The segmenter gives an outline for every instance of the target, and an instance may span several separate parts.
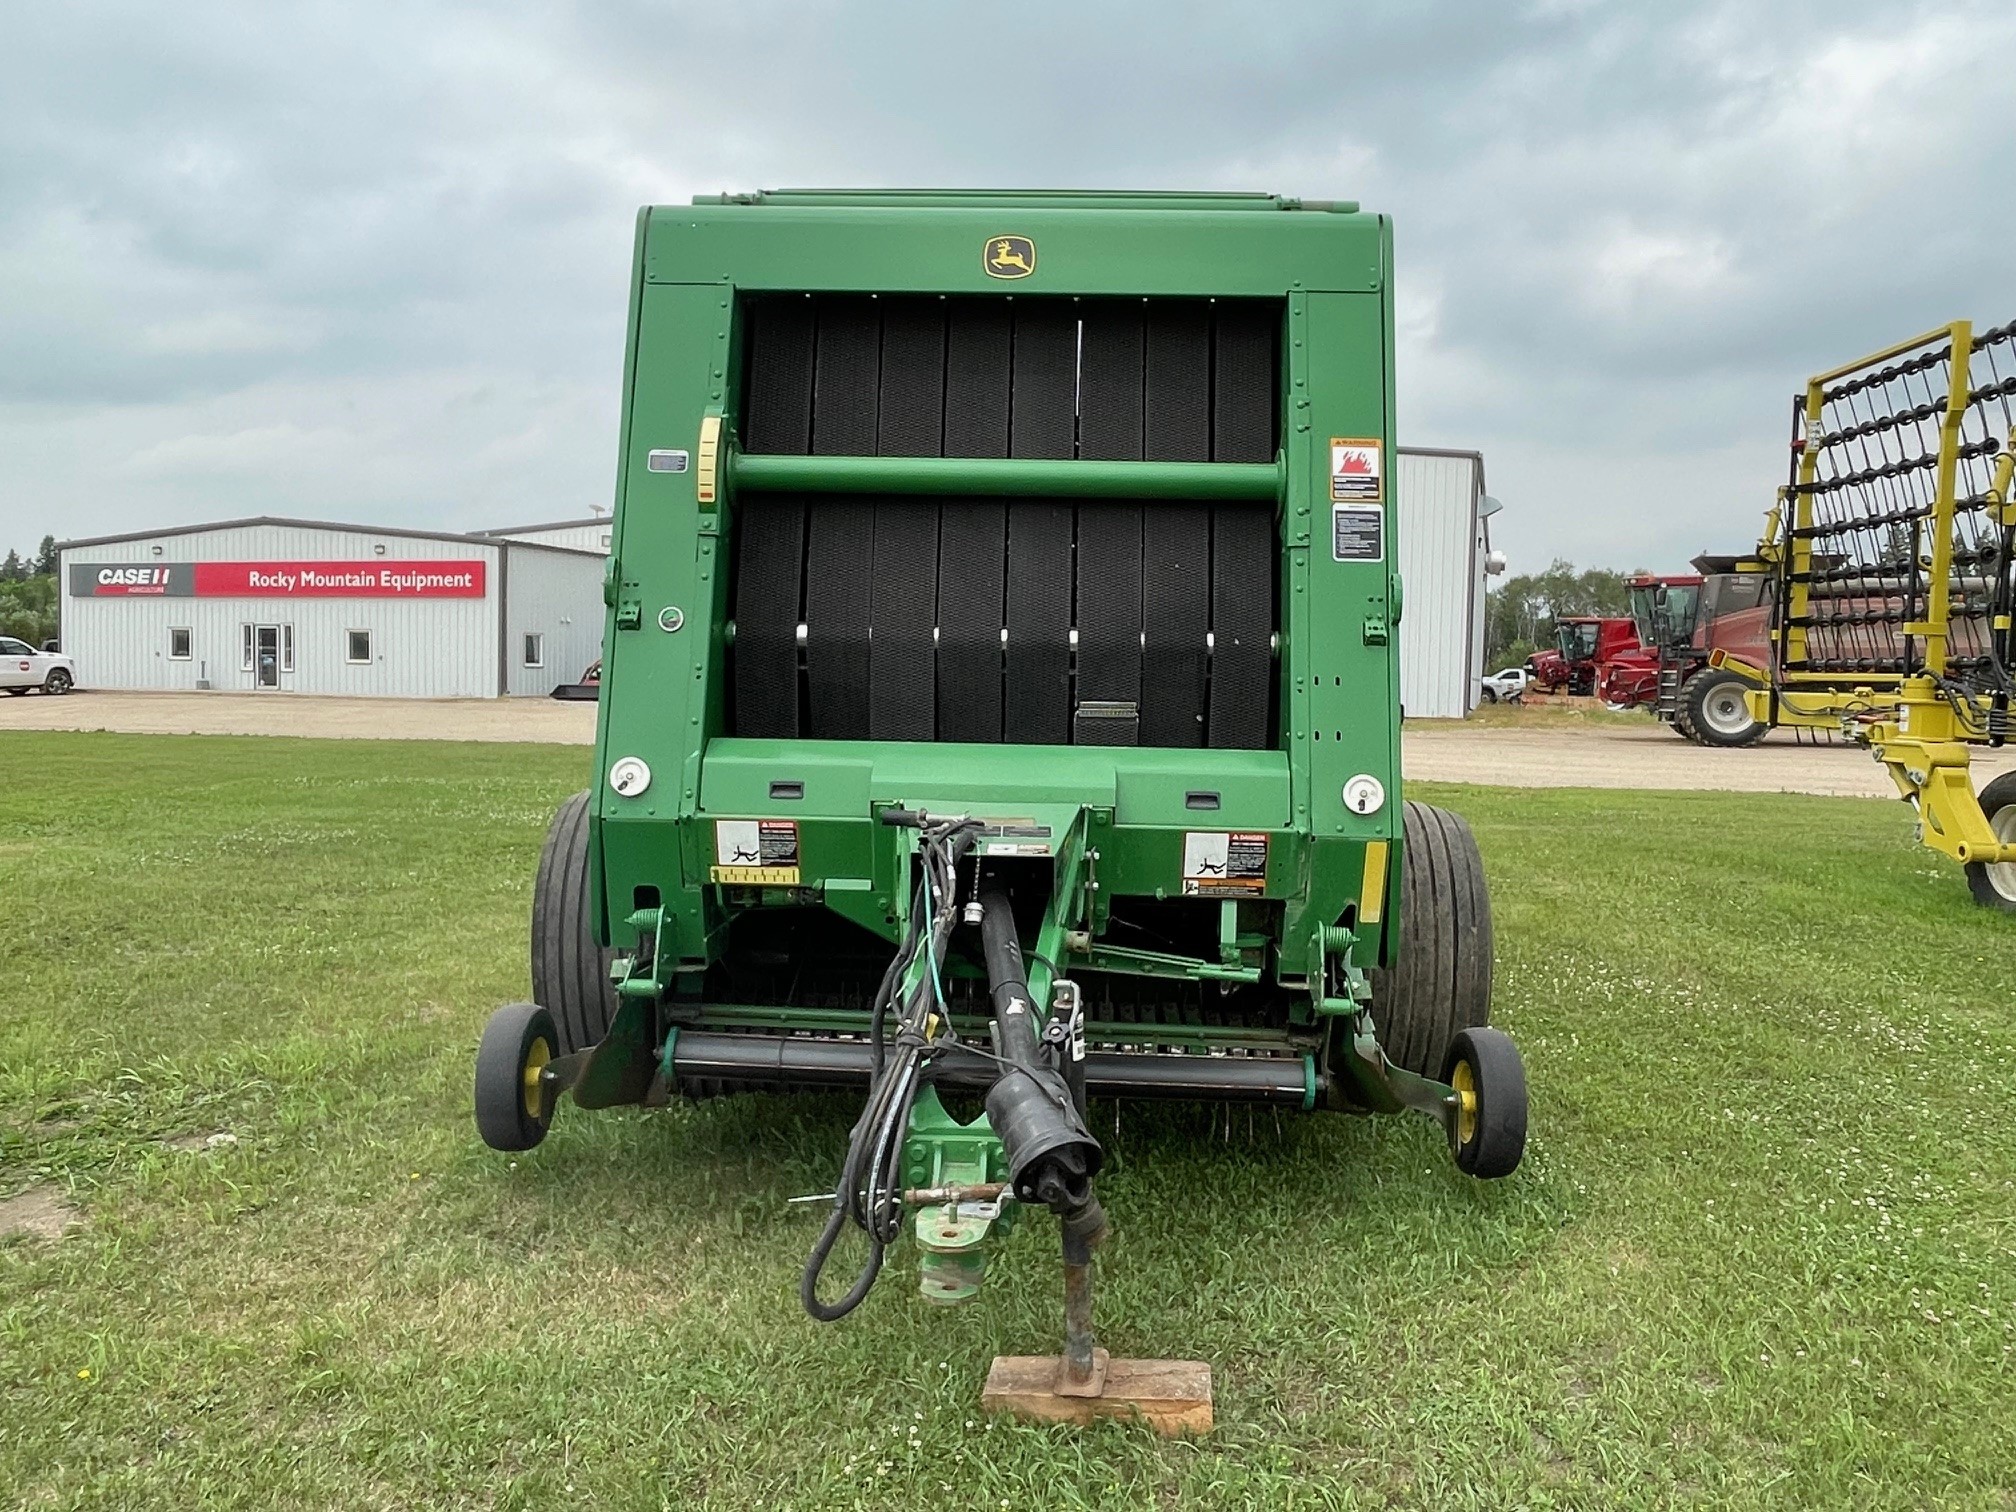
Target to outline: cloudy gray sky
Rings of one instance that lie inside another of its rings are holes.
[[[1362,202],[1397,218],[1402,442],[1482,448],[1516,571],[1561,555],[1589,565],[1676,567],[1699,549],[1747,544],[1782,472],[1789,395],[1806,373],[1955,317],[1997,324],[2016,316],[2010,3],[1472,1],[1468,3],[1136,4],[729,3],[104,3],[70,0],[0,21],[0,546],[257,512],[465,528],[581,514],[611,497],[632,212],[719,189],[831,183],[1253,188]]]

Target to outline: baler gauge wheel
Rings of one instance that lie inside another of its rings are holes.
[[[542,1037],[535,1040],[527,1052],[521,1075],[521,1099],[525,1114],[529,1119],[538,1120],[541,1111],[542,1097],[540,1082],[541,1073],[552,1058],[550,1043]]]
[[[1456,1112],[1456,1149],[1474,1143],[1477,1123],[1477,1100],[1475,1078],[1470,1062],[1459,1059],[1451,1073],[1450,1083],[1456,1092],[1459,1100]]]
[[[523,1003],[499,1007],[486,1024],[477,1053],[474,1092],[475,1117],[480,1135],[490,1148],[507,1152],[527,1151],[542,1142],[550,1122],[550,1112],[542,1116],[544,1098],[540,1083],[543,1070],[552,1058],[558,1039],[551,1015],[541,1006]]]
[[[1965,865],[1965,873],[1971,893],[1978,904],[2005,912],[2016,912],[2016,863],[2006,862],[1992,863],[1970,862]],[[1997,839],[2005,844],[2016,844],[2016,771],[1994,777],[1980,792],[1978,801]]]
[[[1448,1125],[1450,1146],[1457,1166],[1469,1175],[1487,1179],[1503,1177],[1515,1171],[1523,1154],[1526,1137],[1528,1103],[1523,1064],[1513,1041],[1502,1032],[1488,1027],[1463,1029],[1452,1042],[1443,1078],[1457,1093],[1458,1104]]]

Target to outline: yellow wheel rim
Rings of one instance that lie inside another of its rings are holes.
[[[1456,1123],[1458,1145],[1468,1145],[1475,1137],[1477,1121],[1477,1101],[1474,1072],[1468,1059],[1459,1059],[1452,1073],[1451,1083],[1457,1094],[1458,1103]]]
[[[534,1040],[526,1052],[522,1074],[522,1099],[526,1117],[536,1122],[540,1117],[542,1099],[540,1083],[542,1071],[551,1059],[551,1048],[543,1036]]]

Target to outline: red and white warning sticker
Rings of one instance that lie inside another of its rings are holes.
[[[1380,503],[1384,501],[1383,478],[1383,446],[1378,438],[1333,438],[1329,441],[1331,498],[1335,503]]]

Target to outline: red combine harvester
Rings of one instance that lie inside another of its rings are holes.
[[[1758,684],[1731,668],[1711,664],[1717,651],[1750,667],[1768,665],[1771,578],[1758,558],[1702,555],[1694,559],[1695,575],[1640,575],[1627,580],[1638,646],[1622,650],[1598,666],[1596,692],[1612,707],[1647,707],[1684,737],[1707,745],[1741,746],[1760,740],[1769,726],[1753,717],[1745,695]]]
[[[1525,663],[1538,691],[1588,695],[1596,691],[1599,667],[1642,649],[1633,620],[1625,617],[1565,616],[1556,621],[1556,649],[1536,652]]]
[[[1690,643],[1702,579],[1698,576],[1660,576],[1641,574],[1626,579],[1635,641],[1597,663],[1595,693],[1610,709],[1651,708],[1657,705],[1661,668],[1679,648]]]

